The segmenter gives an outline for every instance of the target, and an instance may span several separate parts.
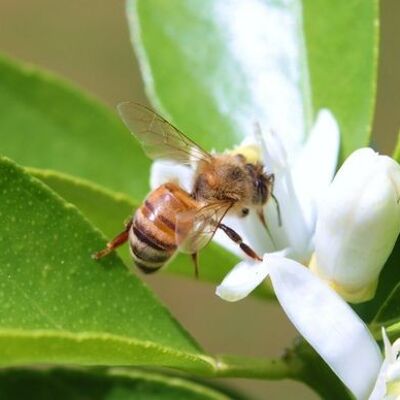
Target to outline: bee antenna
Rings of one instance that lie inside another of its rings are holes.
[[[281,211],[280,206],[278,200],[274,194],[272,193],[271,192],[271,196],[275,203],[277,211],[278,219],[278,224],[280,228],[282,225]]]

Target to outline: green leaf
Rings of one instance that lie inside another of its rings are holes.
[[[96,102],[54,77],[30,67],[23,67],[0,57],[0,152],[13,158],[26,166],[37,167],[30,170],[63,197],[76,206],[98,227],[110,238],[119,232],[124,222],[141,201],[131,199],[142,199],[148,192],[149,162],[140,147],[115,115]],[[239,259],[215,244],[211,244],[201,255],[201,278],[215,283],[220,281],[223,277]],[[193,277],[193,269],[187,257],[179,256],[168,269]],[[131,263],[128,251],[123,249],[120,253],[127,262]],[[50,169],[57,170],[62,173],[45,171]],[[29,140],[29,152],[26,144]]]
[[[88,181],[52,170],[45,170],[34,168],[26,168],[26,171],[42,181],[54,191],[70,203],[75,205],[81,212],[109,238],[113,237],[123,229],[125,221],[132,216],[137,207],[140,205],[140,202],[133,200],[123,193],[114,192]]]
[[[130,135],[117,116],[91,98],[50,74],[0,58],[0,153],[14,159],[19,163],[26,166],[56,170],[87,179],[114,190],[126,193],[141,199],[148,190],[148,169],[150,162],[145,156],[137,141]]]
[[[220,150],[239,142],[252,128],[256,120],[266,129],[272,129],[283,137],[287,144],[291,141],[302,141],[313,120],[313,113],[324,106],[332,109],[339,122],[342,133],[342,155],[345,156],[355,149],[368,143],[374,104],[378,39],[377,0],[355,0],[328,3],[324,0],[304,0],[304,22],[299,0],[264,0],[256,2],[241,0],[231,3],[221,0],[190,1],[128,0],[128,15],[132,38],[141,66],[148,93],[155,106],[171,118],[178,126],[207,147],[214,147]]]
[[[295,371],[283,360],[251,359],[241,359],[240,367],[229,358],[213,358],[204,354],[197,344],[150,292],[123,264],[115,254],[96,262],[90,255],[105,244],[102,237],[72,205],[66,202],[42,183],[25,172],[8,159],[1,157],[0,162],[0,271],[0,366],[11,366],[37,363],[95,365],[149,365],[173,367],[209,376],[253,376],[277,379],[295,375]]]
[[[104,245],[104,240],[88,223],[77,210],[7,159],[0,158],[0,214],[2,223],[0,227],[0,365],[14,365],[30,363],[72,363],[96,365],[134,365],[143,364],[164,365],[197,371],[209,371],[214,369],[214,362],[204,355],[194,341],[136,277],[128,271],[118,257],[113,255],[99,262],[91,259],[91,254]]]
[[[209,387],[204,384],[197,383],[180,377],[163,375],[147,371],[112,369],[103,372],[78,369],[63,369],[41,370],[13,369],[11,370],[1,370],[0,375],[0,398],[10,400],[30,399],[35,400],[50,400],[55,399],[64,400],[80,400],[84,399],[99,400],[199,400],[227,400],[244,398],[240,395],[232,392]]]
[[[122,230],[123,224],[133,213],[139,204],[123,194],[112,192],[86,181],[53,171],[28,168],[27,171],[37,177],[66,200],[76,206],[90,221],[104,232],[110,239]],[[225,275],[239,260],[238,258],[215,243],[211,243],[200,252],[200,279],[214,283],[219,283]],[[164,270],[186,276],[194,277],[193,265],[188,255],[180,255]],[[117,251],[128,265],[133,264],[127,246],[123,246]],[[255,293],[263,297],[272,297],[272,290],[266,286],[258,289]]]
[[[375,106],[379,31],[378,0],[370,0],[328,1],[323,0],[304,0],[304,24],[312,90],[314,110],[324,107],[331,109],[337,118],[341,127],[342,153],[342,159],[358,148],[368,145],[371,132],[373,115]]]
[[[283,362],[267,360],[242,360],[240,369],[222,359],[215,359],[205,355],[194,341],[136,277],[127,270],[115,254],[100,261],[91,260],[91,254],[105,244],[102,238],[88,223],[76,209],[8,159],[0,158],[0,215],[2,223],[0,227],[0,366],[7,366],[37,363],[95,365],[150,365],[174,367],[210,376],[249,376],[261,374],[267,378],[280,379],[290,374],[290,368]]]
[[[222,150],[240,142],[243,137],[254,129],[254,123],[259,122],[267,129],[272,129],[297,142],[301,142],[311,122],[310,96],[302,31],[299,1],[268,0],[255,2],[242,1],[228,2],[221,0],[187,1],[173,0],[166,2],[158,0],[128,0],[128,16],[132,37],[141,67],[148,94],[154,105],[172,119],[180,128],[207,148]]]

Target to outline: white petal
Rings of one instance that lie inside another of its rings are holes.
[[[276,174],[278,174],[285,170],[289,168],[289,162],[287,158],[287,154],[285,148],[281,139],[275,132],[266,130],[262,130],[260,133],[262,138],[261,142],[262,148],[263,158],[266,169]]]
[[[391,361],[392,355],[392,348],[384,328],[382,328],[382,336],[384,344],[385,352],[385,358],[380,369],[378,377],[376,381],[375,386],[371,394],[367,400],[382,400],[386,392],[386,373],[388,366]]]
[[[388,362],[385,360],[382,364],[379,374],[372,392],[368,398],[368,400],[383,400],[386,393],[386,373],[388,365]]]
[[[159,160],[152,162],[150,177],[150,186],[152,190],[167,182],[174,182],[178,184],[186,190],[186,191],[191,192],[192,184],[194,176],[194,172],[190,167],[179,164],[172,161]]]
[[[216,288],[216,294],[224,300],[232,302],[240,300],[244,298],[249,294],[260,284],[261,284],[268,275],[269,271],[268,263],[249,261],[242,261],[233,268],[226,276],[220,285]]]
[[[241,300],[250,294],[269,274],[269,267],[268,262],[242,261],[235,266],[225,277],[221,284],[216,288],[216,294],[223,299],[231,302]],[[268,260],[271,255],[277,257],[285,257],[289,255],[291,249],[283,249],[283,250],[267,254],[264,254],[264,260]]]
[[[308,224],[314,230],[316,215],[316,207],[320,199],[321,194],[325,192],[333,178],[336,168],[340,142],[340,136],[339,127],[333,115],[329,110],[324,109],[319,112],[315,123],[306,142],[300,152],[292,169],[293,182]]]
[[[385,356],[385,360],[386,360],[390,363],[394,362],[396,361],[396,357],[397,355],[392,346],[387,335],[386,330],[382,327],[381,329],[382,333],[382,337],[384,345]]]
[[[282,223],[282,227],[278,227],[275,206],[271,200],[267,206],[268,221],[272,236],[278,244],[278,249],[285,246],[290,246],[303,262],[307,262],[310,255],[310,244],[313,232],[309,228],[306,223],[293,183],[289,162],[283,144],[278,136],[272,132],[262,132],[263,137],[262,146],[263,159],[266,166],[267,172],[275,174],[274,194],[278,201],[281,211]]]
[[[365,325],[352,309],[331,289],[305,267],[294,261],[280,257],[268,256],[264,262],[270,267],[270,275],[276,295],[281,305],[292,322],[301,334],[321,356],[349,389],[353,392],[357,399],[365,399],[372,392],[382,361],[380,351],[375,341]]]
[[[398,399],[398,384],[400,376],[400,362],[397,357],[400,347],[400,340],[398,339],[391,345],[384,328],[382,328],[382,336],[384,344],[385,354],[385,359],[382,365],[375,387],[368,400],[381,400]]]
[[[380,272],[394,246],[400,230],[400,206],[398,201],[400,189],[400,166],[393,160],[385,156],[380,156],[371,149],[363,148],[352,153],[339,170],[325,195],[319,211],[315,237],[315,255],[318,272],[324,279],[332,281],[337,285],[342,287],[343,292],[360,293],[359,298],[351,301],[366,301],[372,297],[375,291],[364,291],[369,287],[373,288]]]

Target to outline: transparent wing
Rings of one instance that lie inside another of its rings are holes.
[[[180,213],[176,218],[176,237],[178,246],[180,251],[191,254],[195,253],[208,244],[214,235],[217,229],[219,224],[233,204],[230,202],[220,202],[207,205],[199,209]]]
[[[119,103],[117,107],[122,119],[128,128],[139,141],[143,147],[147,155],[153,159],[165,159],[174,160],[185,164],[201,160],[208,161],[212,161],[212,156],[162,117],[144,105],[132,102]]]

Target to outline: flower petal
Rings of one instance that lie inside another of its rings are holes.
[[[237,264],[225,277],[221,284],[216,288],[216,294],[223,299],[231,302],[240,300],[250,294],[269,274],[269,265],[268,261],[270,256],[279,257],[283,258],[288,255],[290,249],[283,249],[283,250],[268,254],[264,254],[264,260],[268,260],[263,262],[249,261],[243,261]]]
[[[379,374],[372,392],[368,398],[368,400],[383,400],[386,393],[386,384],[385,377],[388,365],[387,361],[385,360],[382,364]]]
[[[289,318],[301,334],[320,355],[358,399],[366,399],[371,392],[376,380],[382,361],[379,348],[366,326],[353,310],[330,288],[303,266],[297,262],[280,257],[270,256],[263,261],[269,266],[270,275],[276,296]]]
[[[216,294],[224,300],[232,302],[237,301],[242,299],[252,292],[259,284],[261,284],[268,275],[269,271],[268,263],[262,262],[246,261],[242,261],[233,268],[226,276],[220,285],[216,288]]]
[[[367,400],[382,400],[386,392],[386,372],[389,365],[392,360],[392,349],[391,345],[384,328],[382,328],[382,336],[384,344],[385,352],[385,358],[380,369],[378,377],[376,381],[375,386],[371,394]]]
[[[179,164],[172,161],[161,160],[157,160],[152,163],[150,177],[150,186],[152,190],[167,182],[174,182],[178,184],[186,190],[186,191],[191,192],[192,188],[192,184],[194,176],[194,172],[190,167]]]
[[[290,246],[303,262],[307,262],[311,255],[310,246],[313,232],[309,229],[303,216],[302,209],[296,194],[291,173],[290,166],[284,146],[279,137],[272,132],[262,131],[262,148],[263,160],[266,167],[267,171],[275,175],[274,194],[279,203],[282,219],[282,227],[278,226],[276,218],[276,206],[270,201],[267,207],[267,218],[271,233],[277,243],[279,248]]]
[[[319,201],[321,194],[325,192],[333,178],[336,169],[339,150],[340,138],[339,127],[333,115],[329,110],[323,109],[318,114],[314,125],[308,138],[298,156],[292,169],[292,174],[296,192],[300,200],[308,225],[314,230],[316,216],[316,207]]]
[[[343,292],[353,293],[350,301],[366,301],[373,297],[375,291],[366,289],[375,289],[378,276],[386,261],[393,249],[400,231],[400,206],[398,202],[400,190],[400,166],[396,161],[386,156],[380,156],[369,148],[363,148],[355,151],[344,162],[324,196],[319,210],[315,236],[315,257],[318,274],[323,278],[333,282],[338,286],[342,286]]]

